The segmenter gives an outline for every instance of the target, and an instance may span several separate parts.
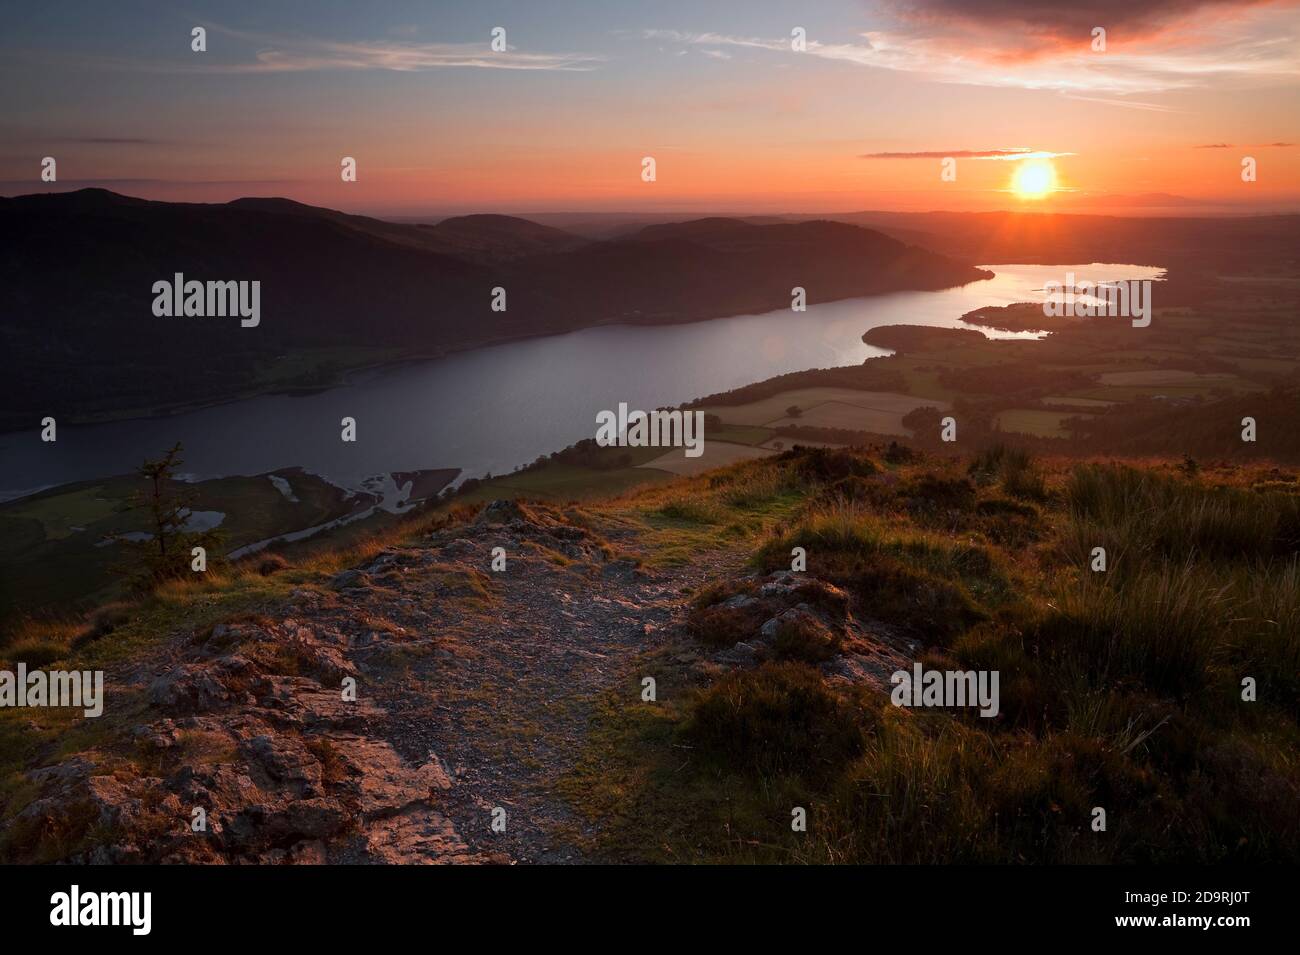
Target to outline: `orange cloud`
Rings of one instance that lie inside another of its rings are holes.
[[[1109,43],[1130,47],[1154,43],[1192,26],[1203,28],[1209,19],[1221,22],[1233,21],[1244,11],[1268,6],[1281,7],[1293,6],[1292,0],[1145,0],[1141,4],[1126,0],[928,0],[897,0],[886,5],[900,20],[910,25],[914,36],[960,44],[969,55],[992,63],[1007,64],[1024,63],[1089,47],[1094,27],[1106,29]]]

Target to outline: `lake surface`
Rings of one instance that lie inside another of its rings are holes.
[[[252,398],[173,416],[75,427],[59,424],[57,443],[41,443],[38,429],[0,435],[0,501],[59,484],[126,473],[180,441],[184,446],[184,472],[200,479],[300,466],[350,489],[378,473],[446,467],[462,468],[462,477],[500,474],[595,434],[595,413],[626,401],[633,410],[669,406],[792,371],[857,364],[888,352],[863,344],[860,336],[869,328],[895,323],[965,328],[958,317],[978,307],[1042,300],[1045,282],[1063,282],[1069,270],[1080,280],[1157,279],[1163,271],[1149,266],[1097,265],[985,265],[997,275],[992,279],[938,292],[906,292],[809,306],[805,313],[783,311],[671,326],[608,326],[474,350],[439,359],[368,372],[339,387],[311,395]],[[340,418],[357,419],[357,442],[342,443]],[[1023,333],[1000,333],[980,329],[991,337],[1039,337]]]

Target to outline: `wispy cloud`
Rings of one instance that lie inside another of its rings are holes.
[[[337,41],[308,37],[284,37],[240,31],[209,23],[204,25],[208,31],[240,41],[248,51],[246,59],[219,60],[214,53],[166,62],[104,57],[96,62],[103,67],[144,72],[234,74],[264,74],[324,71],[371,71],[420,72],[456,68],[470,68],[539,71],[589,71],[598,68],[605,56],[583,53],[524,52],[513,46],[499,52],[493,51],[489,41],[461,43],[390,40]]]
[[[1078,93],[1063,93],[1064,98],[1078,101],[1091,102],[1128,109],[1163,113],[1182,112],[1182,110],[1166,105],[1124,98],[1119,98],[1083,95]]]
[[[68,137],[57,141],[65,143],[81,145],[161,145],[166,141],[147,138],[123,137]]]
[[[787,53],[923,75],[938,81],[973,85],[1049,90],[1077,98],[1134,109],[1167,111],[1170,107],[1129,97],[1144,94],[1212,87],[1242,88],[1300,76],[1300,50],[1294,8],[1300,0],[1159,0],[1145,5],[1116,0],[1089,3],[1023,2],[1016,0],[913,0],[886,5],[894,18],[887,28],[863,32],[855,42],[831,42],[809,35],[804,53],[794,53],[790,39],[656,29],[643,31],[644,38],[712,49],[735,47]],[[1105,51],[1092,49],[1092,30],[1098,26],[1108,31]]]
[[[979,160],[1008,161],[1047,159],[1076,155],[1071,152],[1059,152],[1036,150],[1025,148],[1010,148],[1012,149],[927,151],[897,152],[885,152],[862,154],[857,158],[870,159],[934,159],[959,158]]]
[[[1289,148],[1294,146],[1294,143],[1286,142],[1274,142],[1259,144],[1247,145],[1239,147],[1234,144],[1224,143],[1219,143],[1198,145],[1193,148],[1199,149],[1217,149],[1240,148]]]

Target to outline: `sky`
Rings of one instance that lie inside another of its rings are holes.
[[[145,198],[208,202],[273,195],[354,212],[391,216],[494,212],[624,211],[781,213],[1014,209],[1126,212],[1159,205],[1168,213],[1300,211],[1300,0],[1269,2],[982,0],[821,0],[814,4],[752,0],[384,2],[49,2],[7,6],[0,38],[0,196],[94,185]],[[1044,196],[1013,185],[1029,162],[1052,180]],[[40,181],[45,156],[57,160],[57,182]],[[356,182],[341,180],[342,157],[356,159]],[[206,30],[206,52],[190,49],[195,26]],[[643,158],[655,158],[654,182],[643,179]],[[505,50],[492,50],[493,29],[504,29]],[[1255,181],[1241,178],[1245,158],[1255,160]]]

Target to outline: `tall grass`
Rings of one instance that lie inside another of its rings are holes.
[[[896,710],[880,695],[866,699],[827,682],[826,691],[857,703],[837,706],[817,689],[814,669],[725,677],[683,715],[707,759],[696,786],[723,771],[741,775],[750,800],[730,818],[746,822],[731,840],[783,861],[924,862],[1151,862],[1296,861],[1300,854],[1300,623],[1300,509],[1285,489],[1246,490],[1251,475],[1220,477],[1238,486],[1214,486],[1212,469],[1175,473],[1092,463],[1053,473],[1022,452],[994,447],[970,463],[976,510],[998,492],[1038,499],[1031,516],[1045,525],[1042,546],[1015,553],[971,544],[978,525],[955,525],[946,535],[920,525],[914,508],[896,506],[935,472],[921,465],[888,481],[866,478],[874,493],[847,500],[811,487],[797,520],[771,533],[753,557],[760,570],[788,568],[792,546],[807,549],[809,574],[836,582],[853,595],[855,616],[899,625],[925,643],[924,666],[996,669],[1001,677],[1001,715],[987,722],[964,713]],[[793,786],[813,809],[816,834],[791,838],[781,824]],[[811,740],[836,740],[825,722],[854,718],[861,745],[808,747]],[[1097,805],[1109,812],[1104,835],[1089,828]],[[1091,549],[1107,548],[1107,570],[1091,571]],[[1257,682],[1257,702],[1242,699],[1242,681]]]
[[[1176,560],[1190,557],[1239,559],[1295,552],[1295,528],[1300,526],[1300,498],[1274,492],[1256,493],[1236,488],[1211,488],[1163,474],[1122,465],[1091,465],[1075,467],[1065,488],[1070,516],[1076,523],[1112,540],[1125,552]]]
[[[774,570],[789,565],[791,550],[797,546],[807,550],[809,571],[855,591],[864,601],[863,612],[872,616],[889,607],[907,616],[907,606],[917,609],[919,619],[891,621],[905,624],[922,622],[934,614],[945,639],[985,614],[975,604],[1001,604],[1011,597],[1014,589],[1001,562],[986,548],[916,528],[891,524],[868,506],[856,501],[832,500],[807,508],[798,522],[780,533],[774,533],[753,557],[761,569]]]
[[[1167,565],[1129,576],[1119,587],[1100,574],[1083,574],[1075,586],[1062,589],[1055,602],[1055,610],[1042,625],[1040,634],[1046,658],[1065,671],[1091,674],[1097,682],[1127,680],[1163,692],[1179,694],[1201,689],[1217,656],[1223,629],[1232,618],[1233,606],[1224,586],[1201,566],[1188,562],[1182,565]]]
[[[1017,497],[1044,500],[1048,495],[1045,475],[1028,451],[999,444],[995,444],[976,455],[969,467],[969,473],[978,481],[986,482],[997,479],[1008,494]]]
[[[1054,613],[1043,625],[1050,654],[1064,664],[1072,662],[1098,679],[1124,678],[1160,692],[1182,694],[1205,688],[1217,670],[1233,686],[1249,675],[1279,694],[1274,701],[1295,708],[1300,687],[1300,570],[1291,544],[1298,499],[1287,494],[1253,492],[1234,487],[1208,487],[1196,481],[1120,465],[1076,466],[1065,485],[1069,519],[1062,533],[1061,552],[1078,568],[1077,581],[1057,590]],[[1088,555],[1096,545],[1107,549],[1108,565],[1104,574],[1088,571]]]

